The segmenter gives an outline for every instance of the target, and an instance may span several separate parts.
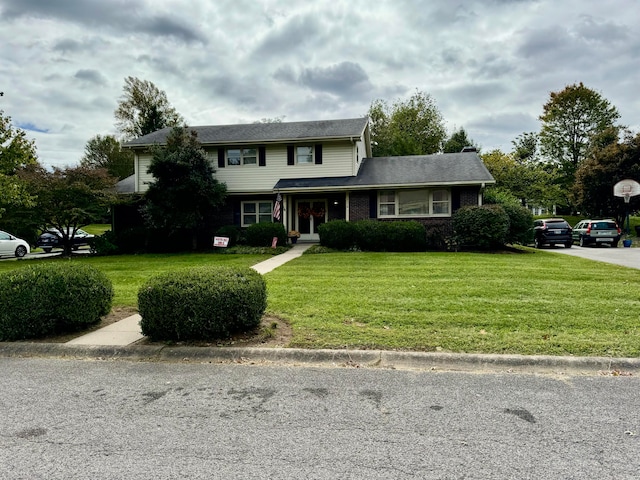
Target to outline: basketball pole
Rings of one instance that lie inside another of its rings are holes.
[[[626,210],[626,224],[627,222],[626,231],[627,236],[629,235],[630,231],[630,215],[629,206],[630,200],[630,196],[629,192],[624,194],[624,199]]]

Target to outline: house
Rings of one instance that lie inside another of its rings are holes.
[[[197,133],[198,139],[216,168],[216,179],[227,184],[228,196],[221,223],[245,227],[258,222],[282,221],[287,230],[299,230],[302,240],[318,240],[318,226],[328,221],[338,219],[353,221],[365,219],[394,220],[410,219],[419,221],[427,226],[450,227],[452,213],[463,205],[481,205],[483,188],[495,182],[475,150],[461,153],[395,157],[372,157],[369,118],[361,118],[317,121],[188,127]],[[125,143],[124,147],[133,150],[135,157],[135,173],[127,188],[142,194],[153,180],[147,170],[151,160],[150,147],[165,142],[169,127]],[[279,219],[273,219],[275,202],[281,198]]]

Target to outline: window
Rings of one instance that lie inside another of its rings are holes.
[[[405,189],[396,191],[390,190],[380,191],[378,198],[378,213],[379,217],[415,217],[438,216],[448,216],[450,213],[450,192],[445,189],[432,190],[428,189]]]
[[[432,193],[432,211],[434,215],[446,215],[450,213],[449,207],[450,205],[449,192],[446,190],[434,190]]]
[[[379,195],[379,216],[395,216],[395,191],[381,191]]]
[[[242,226],[248,226],[257,223],[272,222],[273,203],[270,201],[257,201],[253,202],[242,202]]]
[[[235,148],[233,149],[227,149],[227,163],[229,166],[252,165],[257,165],[257,148]]]
[[[296,146],[296,160],[298,164],[313,164],[313,147],[309,146]]]

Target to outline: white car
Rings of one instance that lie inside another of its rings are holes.
[[[30,252],[29,244],[24,240],[16,237],[4,231],[0,231],[0,256],[14,256],[19,258],[23,257]]]

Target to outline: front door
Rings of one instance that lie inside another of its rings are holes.
[[[296,210],[297,214],[296,223],[296,228],[300,233],[300,240],[315,241],[319,241],[318,227],[327,221],[327,204],[326,200],[298,200],[296,203]]]

